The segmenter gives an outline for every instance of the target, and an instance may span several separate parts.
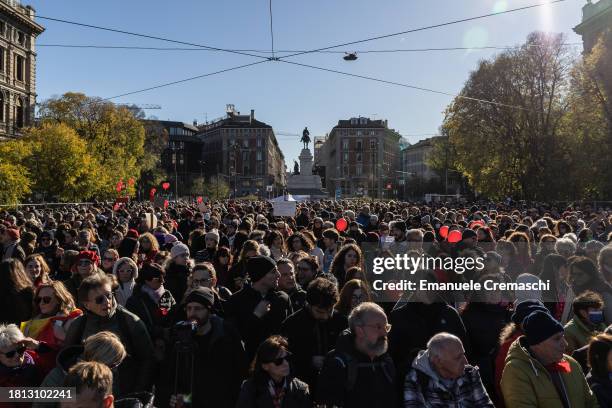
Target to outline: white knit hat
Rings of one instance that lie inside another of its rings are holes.
[[[188,257],[190,253],[188,246],[183,243],[179,242],[178,241],[171,249],[171,258],[173,259],[181,255],[186,253]]]

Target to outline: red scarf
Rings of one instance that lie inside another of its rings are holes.
[[[549,372],[570,373],[571,371],[571,367],[568,361],[564,360],[561,361],[556,363],[554,363],[550,364],[545,367]]]

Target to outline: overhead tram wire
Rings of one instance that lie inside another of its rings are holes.
[[[482,99],[464,96],[465,95],[458,95],[442,91],[434,90],[429,88],[421,87],[383,79],[356,74],[346,72],[337,70],[300,63],[292,61],[288,61],[281,59],[277,61],[284,63],[332,73],[352,77],[364,79],[376,82],[399,86],[401,87],[418,90],[426,92],[449,96],[451,97],[469,100],[481,103],[485,103],[514,109],[529,111],[529,109],[518,106]]]
[[[555,4],[567,1],[568,0],[554,0],[552,1],[511,9],[499,12],[491,13],[473,17],[455,20],[443,23],[427,26],[412,29],[394,33],[372,37],[360,40],[343,43],[315,49],[307,51],[297,52],[279,58],[284,59],[306,54],[337,48],[345,46],[363,43],[401,35],[438,28],[457,24],[486,18],[526,10]]]
[[[236,70],[264,63],[271,61],[267,59],[266,60],[262,60],[225,69],[196,76],[184,79],[161,84],[142,89],[121,94],[101,99],[100,101],[106,101],[126,96],[144,92],[169,86],[177,84],[191,81],[219,74]]]
[[[144,34],[136,33],[128,31],[82,23],[62,19],[39,15],[37,18],[68,24],[90,28],[123,34],[133,36],[180,44],[211,50],[224,52],[247,56],[268,60],[269,57],[259,55],[246,52],[232,50],[216,47],[200,44],[170,39],[162,37]]]
[[[493,46],[471,47],[451,47],[429,48],[398,49],[366,50],[349,51],[361,54],[374,53],[392,53],[415,52],[455,51],[486,50],[507,50],[516,49],[524,47],[542,47],[542,45],[536,44],[524,44],[513,46]],[[58,44],[46,44],[36,44],[37,47],[64,48],[80,48],[103,49],[151,50],[152,51],[196,51],[217,52],[220,50],[201,48],[169,47],[153,47],[131,46],[90,45]],[[265,53],[269,54],[273,51],[258,49],[228,49],[228,51]],[[349,50],[322,50],[315,53],[344,54]],[[275,53],[287,53],[302,52],[305,50],[275,50]],[[562,46],[582,46],[582,43],[563,43]]]

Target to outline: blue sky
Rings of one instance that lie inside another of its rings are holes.
[[[163,109],[147,111],[161,119],[203,122],[223,115],[226,104],[232,103],[244,114],[255,108],[256,118],[272,125],[277,132],[299,133],[307,125],[312,135],[324,135],[341,119],[360,115],[389,120],[389,126],[396,129],[412,143],[436,133],[451,97],[322,72],[278,62],[266,63],[181,84],[115,99],[119,102],[160,104]],[[203,1],[107,0],[33,0],[25,3],[34,6],[38,15],[64,19],[218,47],[238,49],[270,49],[268,0]],[[539,0],[440,0],[436,1],[382,0],[273,0],[275,49],[279,50],[312,49],[543,2]],[[257,61],[254,57],[207,51],[177,51],[70,49],[40,46],[38,50],[37,89],[39,101],[72,90],[96,96],[107,97]],[[523,42],[529,33],[535,30],[566,33],[568,43],[581,42],[571,29],[580,22],[583,0],[569,0],[558,4],[351,46],[350,50],[370,50],[517,45]],[[361,54],[356,62],[345,62],[340,54],[310,54],[294,57],[292,61],[429,88],[455,94],[459,92],[468,76],[480,59],[490,58],[500,51],[490,50]],[[74,26],[40,19],[46,30],[38,39],[39,44],[101,45],[159,47],[185,47],[179,45]],[[298,138],[278,136],[289,166],[299,153]]]

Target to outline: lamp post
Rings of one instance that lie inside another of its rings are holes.
[[[180,142],[174,141],[173,141],[171,145],[172,154],[174,167],[175,177],[175,201],[178,201],[178,178],[177,161],[178,161],[177,152],[182,149],[181,148]]]
[[[416,176],[416,173],[414,172],[398,171],[397,170],[394,172],[398,173],[402,175],[400,179],[403,181],[403,186],[402,190],[403,190],[402,194],[402,198],[405,200],[406,199],[405,194],[406,196],[406,176]]]

